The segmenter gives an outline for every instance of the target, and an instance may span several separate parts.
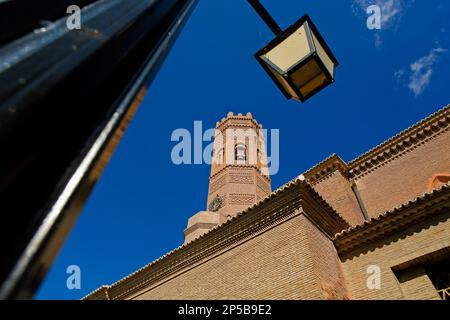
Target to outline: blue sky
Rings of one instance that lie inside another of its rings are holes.
[[[40,299],[78,299],[103,284],[110,284],[179,246],[183,241],[183,231],[190,216],[206,208],[209,171],[209,165],[173,165],[170,152],[176,143],[170,140],[174,129],[185,128],[192,132],[196,120],[203,122],[204,129],[211,128],[230,111],[244,113],[251,112],[267,129],[280,129],[280,170],[272,179],[273,190],[335,152],[349,161],[450,102],[448,84],[450,80],[450,2],[446,0],[363,0],[319,1],[293,0],[261,1],[284,29],[305,13],[309,14],[340,62],[335,83],[304,104],[286,100],[253,58],[253,54],[274,38],[270,31],[252,10],[245,0],[201,0],[160,72],[65,244],[36,297]],[[382,27],[380,31],[367,29],[366,7],[377,3],[382,10]],[[77,264],[81,269],[81,290],[68,290],[66,268]]]

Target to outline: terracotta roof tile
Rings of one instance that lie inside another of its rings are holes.
[[[406,150],[427,138],[447,129],[450,123],[450,104],[449,104],[426,118],[420,121],[403,131],[368,151],[352,161],[348,165],[351,175],[359,174],[364,172],[379,164],[384,162],[394,156]]]

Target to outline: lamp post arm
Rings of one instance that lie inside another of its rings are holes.
[[[274,19],[260,2],[259,0],[248,0],[249,3],[254,9],[266,24],[276,36],[283,32],[281,28]]]

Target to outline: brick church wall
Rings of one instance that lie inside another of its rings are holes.
[[[394,272],[397,266],[408,264],[412,261],[424,259],[423,257],[445,249],[450,250],[450,212],[435,217],[430,221],[415,225],[403,231],[373,243],[357,251],[342,257],[344,274],[348,282],[351,299],[372,299],[376,300],[383,299],[437,299],[438,295],[431,283],[424,274],[406,279],[399,279]],[[371,265],[375,265],[381,268],[381,289],[368,290],[367,281],[369,275],[366,269]]]
[[[314,279],[316,290],[320,289],[320,294],[316,297],[319,299],[330,299],[334,300],[339,299],[348,299],[348,295],[347,291],[346,282],[343,275],[340,261],[335,248],[331,240],[313,224],[308,219],[304,218],[304,230],[308,244],[308,251],[311,257],[310,263],[314,274],[309,278]]]
[[[200,264],[189,270],[182,271],[174,277],[142,292],[130,298],[139,299],[315,299],[324,299],[328,298],[343,299],[347,296],[335,250],[332,242],[303,215],[299,215],[241,244],[236,247]]]
[[[363,215],[361,211],[355,195],[351,188],[349,180],[345,177],[342,174],[338,169],[315,185],[314,188],[347,222],[352,226],[358,225],[364,221]]]
[[[368,212],[371,217],[375,217],[399,205],[417,197],[424,193],[428,192],[428,186],[434,174],[439,173],[450,173],[450,130],[447,130],[422,144],[408,150],[396,158],[385,162],[373,171],[356,177],[356,183],[361,194]]]
[[[448,109],[434,115],[440,120],[430,119],[386,142],[348,165],[335,155],[310,170],[293,182],[286,185],[253,208],[208,234],[197,242],[178,249],[110,287],[102,287],[87,298],[114,299],[361,299],[439,299],[438,295],[426,272],[425,264],[448,259],[450,251],[450,210],[448,204],[448,185],[422,198],[422,202],[410,203],[362,226],[363,216],[351,184],[353,180],[371,219],[416,198],[448,180],[440,179],[435,186],[433,180],[436,174],[450,174],[450,135]],[[257,202],[270,192],[270,182],[264,182],[255,168],[236,171],[230,166],[212,180],[209,196],[221,195],[225,204],[234,210],[250,201],[242,194],[255,196]],[[368,289],[368,266],[378,266],[381,271],[381,289]],[[360,226],[349,229],[347,224]],[[243,189],[238,189],[236,184],[241,184]]]

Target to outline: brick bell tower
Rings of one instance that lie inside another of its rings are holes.
[[[257,122],[250,113],[234,115],[231,111],[226,117],[216,124],[213,155],[206,211],[201,211],[189,219],[187,228],[184,232],[186,243],[190,242],[216,226],[225,222],[250,206],[260,201],[271,193],[271,181],[269,175],[266,147],[262,125]]]

